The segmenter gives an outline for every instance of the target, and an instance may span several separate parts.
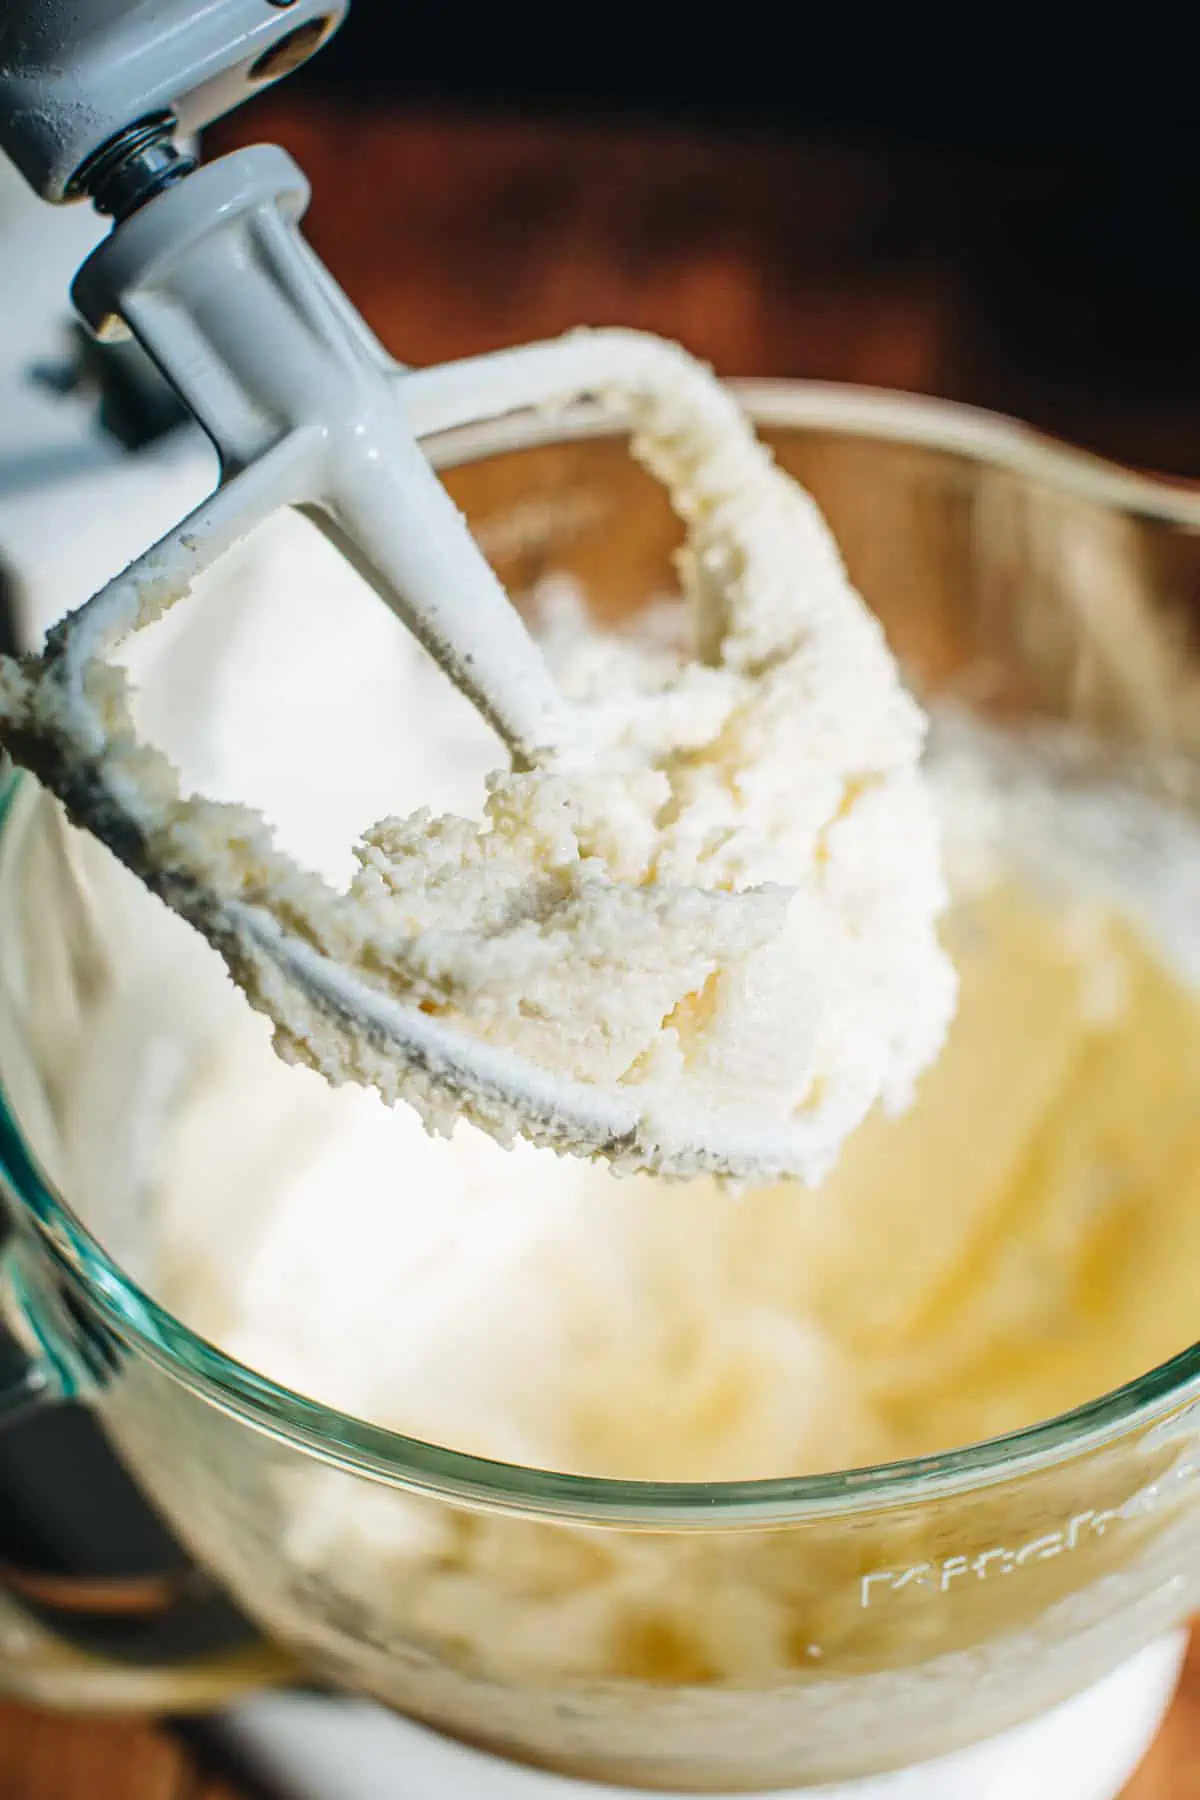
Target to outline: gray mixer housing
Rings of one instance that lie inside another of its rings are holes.
[[[349,0],[63,0],[5,0],[0,12],[0,145],[41,198],[58,204],[85,197],[87,168],[114,142],[137,128],[189,137],[297,66],[329,39],[348,9]]]

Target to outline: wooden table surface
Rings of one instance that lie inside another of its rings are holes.
[[[628,323],[679,338],[727,374],[772,374],[852,381],[929,392],[1012,411],[1099,451],[1157,469],[1200,475],[1200,342],[1167,265],[1157,279],[1143,252],[1106,267],[1122,217],[1119,191],[1077,164],[1007,164],[755,135],[421,113],[324,112],[271,98],[214,132],[214,148],[274,137],[293,151],[315,184],[308,232],[387,345],[406,362],[429,362],[559,331],[577,323]],[[0,1705],[0,1800],[244,1800],[241,1792],[198,1763],[167,1726],[64,1718]],[[1200,1800],[1200,1641],[1196,1643],[1177,1703],[1126,1800]]]

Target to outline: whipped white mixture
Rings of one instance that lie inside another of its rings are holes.
[[[1200,847],[1191,811],[1144,798],[1128,755],[1115,774],[1068,736],[1016,739],[944,709],[937,712],[927,772],[958,897],[950,941],[968,978],[966,1009],[909,1120],[870,1120],[820,1191],[780,1187],[779,1202],[731,1201],[705,1180],[672,1190],[644,1177],[616,1184],[603,1166],[518,1143],[509,1151],[462,1121],[449,1141],[427,1134],[417,1115],[351,1083],[339,1090],[269,1054],[269,1029],[221,982],[217,962],[176,920],[156,936],[139,927],[118,951],[123,977],[74,1082],[71,1190],[108,1239],[137,1164],[150,1221],[114,1247],[183,1317],[252,1366],[358,1416],[481,1453],[530,1464],[679,1479],[759,1476],[846,1465],[912,1449],[879,1400],[880,1370],[920,1390],[893,1340],[867,1370],[852,1333],[870,1315],[918,1321],[929,1303],[928,1268],[964,1252],[979,1207],[1004,1205],[1030,1129],[1055,1102],[1055,1084],[1086,1050],[1090,1015],[1118,1013],[1124,952],[1107,945],[1107,912],[1137,924],[1187,986],[1200,986],[1192,933]],[[218,797],[246,791],[276,819],[288,853],[342,882],[356,833],[389,796],[467,817],[486,790],[496,742],[482,720],[309,527],[279,518],[191,615],[181,610],[131,646],[145,694],[142,729],[167,744],[190,778]],[[675,655],[679,609],[653,607],[632,638],[597,637],[585,628],[578,589],[551,579],[531,600],[550,662],[567,686],[598,687]],[[1047,945],[1013,905],[974,921],[968,902],[1013,880],[1048,912]],[[966,1358],[992,1303],[975,1289],[952,1363]],[[333,680],[337,729],[324,741],[304,730]],[[969,950],[979,933],[1001,946],[981,974]],[[340,620],[333,668],[324,614],[332,598]],[[137,1150],[118,1144],[117,1120],[142,1130]],[[809,1285],[833,1257],[827,1297]],[[946,1397],[926,1409],[935,1435]],[[115,1070],[136,1094],[114,1094]]]
[[[464,1117],[508,1144],[516,1132],[561,1150],[597,1148],[566,1105],[567,1083],[620,1098],[603,1151],[618,1168],[690,1175],[714,1167],[760,1181],[785,1172],[818,1181],[876,1101],[900,1111],[944,1040],[955,984],[935,931],[945,900],[933,815],[917,769],[925,726],[811,499],[775,465],[726,390],[681,351],[635,334],[601,334],[595,342],[619,349],[597,398],[632,427],[632,454],[663,481],[687,534],[677,562],[690,625],[680,646],[567,632],[555,661],[577,723],[572,756],[545,755],[529,770],[497,769],[493,747],[481,813],[440,813],[392,767],[388,816],[362,833],[350,882],[340,891],[283,855],[257,811],[185,798],[167,761],[135,745],[123,674],[95,661],[83,672],[82,695],[94,709],[92,739],[70,745],[67,764],[95,755],[111,791],[137,792],[143,840],[127,853],[140,874],[169,872],[172,898],[219,946],[239,984],[274,1023],[276,1049],[338,1084],[351,1080],[412,1104],[430,1129],[448,1133]],[[550,1077],[536,1104],[449,1069],[444,1046],[422,1064],[354,1019],[354,986],[340,985],[350,1010],[333,1013],[228,921],[232,907],[249,903],[365,988]],[[37,739],[64,731],[63,695],[11,666],[0,688],[0,724],[45,776]],[[292,599],[289,627],[334,641],[339,615],[310,590]],[[412,717],[407,756],[419,755],[425,705]]]
[[[1191,812],[1141,794],[1129,759],[1121,786],[1086,744],[1056,730],[1018,740],[949,709],[936,714],[928,769],[957,895],[948,930],[964,978],[962,1012],[912,1114],[893,1124],[877,1114],[818,1193],[787,1184],[735,1200],[707,1179],[672,1188],[645,1176],[617,1183],[603,1166],[518,1143],[509,1152],[464,1122],[447,1142],[427,1134],[414,1114],[353,1086],[337,1091],[269,1056],[263,1022],[230,1003],[151,1157],[149,1235],[139,1247],[151,1285],[183,1317],[249,1365],[345,1411],[414,1435],[515,1463],[645,1479],[757,1479],[893,1459],[1024,1424],[1060,1406],[1090,1397],[1181,1346],[1186,1330],[1162,1304],[1163,1342],[1130,1349],[1113,1323],[1110,1348],[1076,1371],[1071,1344],[1105,1182],[1144,1187],[1195,1115],[1200,976],[1192,918],[1200,881],[1200,835]],[[1045,1329],[1052,1349],[1045,1378],[1007,1367],[1008,1343],[1036,1348]],[[934,1325],[946,1269],[963,1267],[955,1309]],[[969,1372],[979,1358],[998,1360],[982,1397]],[[1005,1251],[987,1248],[995,1220],[1012,1216]],[[188,1002],[200,1014],[206,975],[198,964]],[[130,1053],[112,1046],[94,1064],[103,1087],[105,1065]],[[453,754],[449,720],[428,734]],[[93,1149],[80,1144],[80,1180],[95,1167]]]

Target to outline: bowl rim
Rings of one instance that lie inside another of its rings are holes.
[[[1200,1422],[1200,1342],[1110,1393],[1030,1427],[932,1456],[807,1476],[731,1482],[648,1482],[557,1472],[481,1458],[378,1427],[297,1394],[229,1357],[161,1307],[120,1269],[79,1221],[37,1162],[0,1083],[0,1181],[20,1226],[7,1271],[18,1305],[40,1336],[40,1283],[22,1251],[32,1236],[67,1286],[125,1351],[139,1356],[204,1401],[259,1433],[355,1475],[420,1494],[493,1511],[630,1528],[710,1530],[789,1525],[913,1505],[1022,1478],[1143,1432],[1173,1436]],[[808,381],[754,380],[731,383],[759,427],[838,431],[963,456],[1032,477],[1102,504],[1200,530],[1200,485],[1131,471],[1053,439],[1018,421],[967,406],[891,391]],[[610,419],[584,404],[555,420],[528,414],[439,433],[424,444],[436,466],[447,467],[517,450],[619,433]],[[31,777],[10,768],[0,784],[0,855],[12,844],[15,821],[39,792]],[[63,1386],[88,1398],[88,1385],[71,1350],[58,1346]]]

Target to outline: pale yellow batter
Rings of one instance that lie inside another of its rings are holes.
[[[855,1362],[880,1423],[880,1449],[915,1455],[1006,1432],[1097,1397],[1187,1347],[1200,1330],[1200,1007],[1120,915],[1040,899],[1009,885],[959,903],[947,935],[962,981],[959,1012],[945,1053],[923,1082],[917,1106],[901,1120],[872,1119],[850,1143],[818,1202],[782,1190],[762,1201],[766,1233],[786,1206],[804,1208],[804,1254],[780,1276],[792,1303],[823,1323]]]
[[[448,1146],[359,1091],[331,1093],[305,1072],[280,1068],[255,1024],[239,1013],[240,1039],[226,1037],[168,1143],[156,1223],[156,1287],[183,1317],[250,1364],[303,1392],[394,1428],[500,1459],[611,1476],[689,1480],[793,1475],[945,1449],[1035,1422],[1130,1380],[1191,1343],[1200,1313],[1200,1003],[1118,911],[1086,899],[1069,903],[1012,879],[961,895],[946,930],[962,988],[948,1045],[905,1117],[872,1116],[819,1190],[791,1183],[734,1197],[709,1182],[670,1187],[521,1147],[509,1153],[464,1126]]]

